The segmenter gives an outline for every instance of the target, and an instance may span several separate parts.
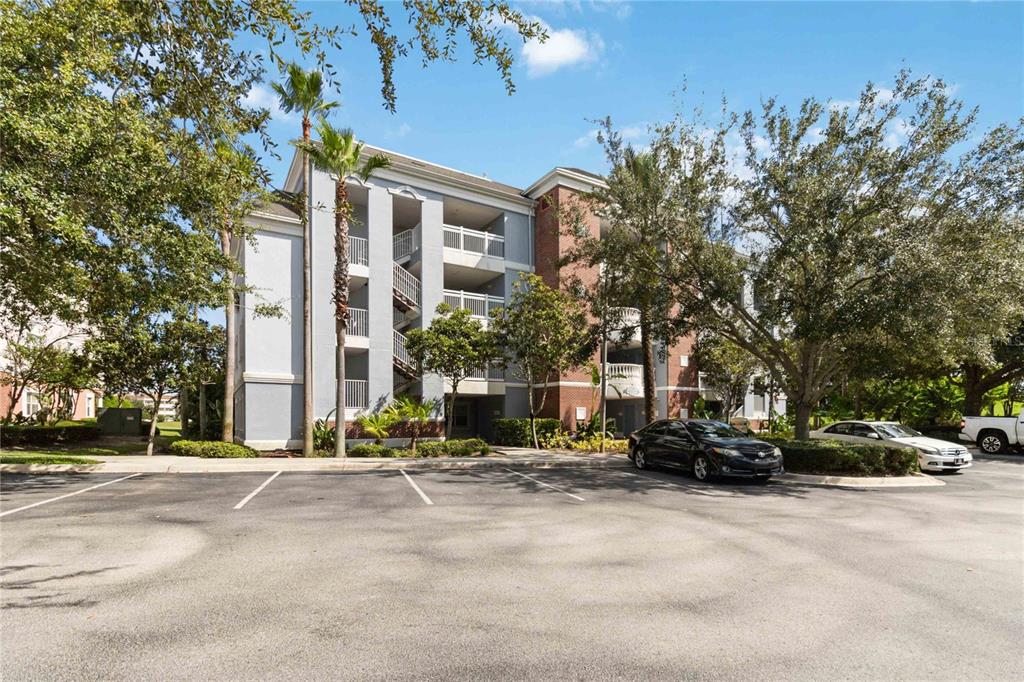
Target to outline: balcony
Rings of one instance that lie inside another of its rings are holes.
[[[345,400],[346,408],[353,409],[364,409],[369,406],[368,393],[368,380],[361,380],[345,379]]]
[[[624,307],[614,307],[609,309],[608,314],[609,323],[613,330],[608,336],[613,343],[630,347],[640,344],[640,312],[638,308]]]
[[[501,367],[490,363],[486,368],[482,368],[474,372],[459,384],[459,395],[505,395],[505,374]],[[445,381],[445,389],[446,393],[451,393],[451,385]]]
[[[417,227],[400,232],[393,235],[393,261],[401,263],[408,261],[413,253],[419,248],[419,225]]]
[[[610,363],[607,366],[607,383],[606,398],[613,399],[643,398],[644,394],[642,364]]]
[[[445,224],[443,228],[443,237],[445,272],[445,282],[461,287],[473,288],[496,277],[505,272],[505,240],[501,235]]]
[[[350,289],[354,289],[366,285],[369,277],[368,260],[368,239],[361,237],[349,236],[349,261]]]
[[[349,321],[346,340],[346,349],[368,349],[369,344],[368,323],[368,313],[367,309],[349,307]]]
[[[443,293],[443,301],[454,309],[467,309],[472,316],[486,325],[490,317],[491,311],[505,306],[504,298],[459,290],[451,290],[445,289]]]

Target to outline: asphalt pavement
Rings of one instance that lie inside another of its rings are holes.
[[[0,484],[0,676],[3,680],[286,679],[1022,679],[1024,667],[1024,457],[981,461],[963,474],[943,476],[945,487],[853,490],[771,483],[701,484],[686,476],[610,469],[549,469],[333,473],[133,474],[4,475]]]

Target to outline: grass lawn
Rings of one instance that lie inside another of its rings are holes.
[[[26,451],[15,452],[17,453],[7,452],[0,454],[0,464],[98,464],[98,460],[82,457],[70,456],[46,452]]]

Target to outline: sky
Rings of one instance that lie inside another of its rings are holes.
[[[890,2],[643,2],[573,0],[513,2],[521,12],[544,23],[551,38],[545,43],[526,43],[510,32],[517,60],[512,72],[517,91],[509,96],[495,66],[473,64],[463,36],[456,63],[436,63],[424,68],[414,52],[396,67],[397,111],[392,115],[382,105],[378,58],[365,33],[347,38],[343,50],[329,59],[339,71],[339,89],[330,96],[341,103],[331,122],[353,128],[362,140],[380,147],[524,188],[555,166],[574,166],[601,173],[607,168],[594,136],[594,120],[608,115],[627,139],[642,144],[648,125],[669,119],[679,109],[679,91],[684,82],[683,109],[699,105],[716,112],[724,96],[731,110],[757,109],[768,96],[793,106],[809,95],[822,100],[853,101],[867,82],[889,87],[900,69],[942,78],[967,105],[979,107],[979,131],[1024,117],[1024,3]],[[276,187],[282,184],[292,152],[286,142],[300,133],[298,117],[280,112],[267,82],[249,92],[249,103],[271,109],[270,133],[281,159],[263,155]],[[351,26],[358,18],[354,9],[341,2],[299,2],[321,24]],[[396,24],[403,24],[401,3],[388,5]],[[241,40],[244,48],[263,49],[258,43]]]

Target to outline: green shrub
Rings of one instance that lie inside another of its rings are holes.
[[[394,457],[396,450],[387,446],[375,444],[360,444],[347,449],[347,455],[351,457]]]
[[[246,458],[259,456],[258,451],[246,446],[219,441],[202,441],[178,440],[170,445],[171,453],[178,456],[188,456],[206,458]]]
[[[69,443],[96,440],[102,435],[98,425],[73,422],[60,422],[54,425],[2,424],[0,428],[0,442],[4,447],[22,445],[48,445],[58,443]]]
[[[457,439],[442,441],[430,441],[422,442],[417,445],[416,457],[469,457],[489,454],[490,446],[483,439],[474,438],[472,439]]]
[[[533,443],[530,428],[530,418],[502,418],[493,421],[495,444],[499,445],[523,447],[532,447]],[[536,425],[538,440],[544,440],[558,433],[561,428],[561,420],[554,418],[537,418]]]
[[[785,470],[795,473],[864,476],[903,476],[919,470],[917,450],[879,445],[853,444],[834,440],[809,440],[803,441],[775,439],[764,439],[780,448],[783,454]]]

